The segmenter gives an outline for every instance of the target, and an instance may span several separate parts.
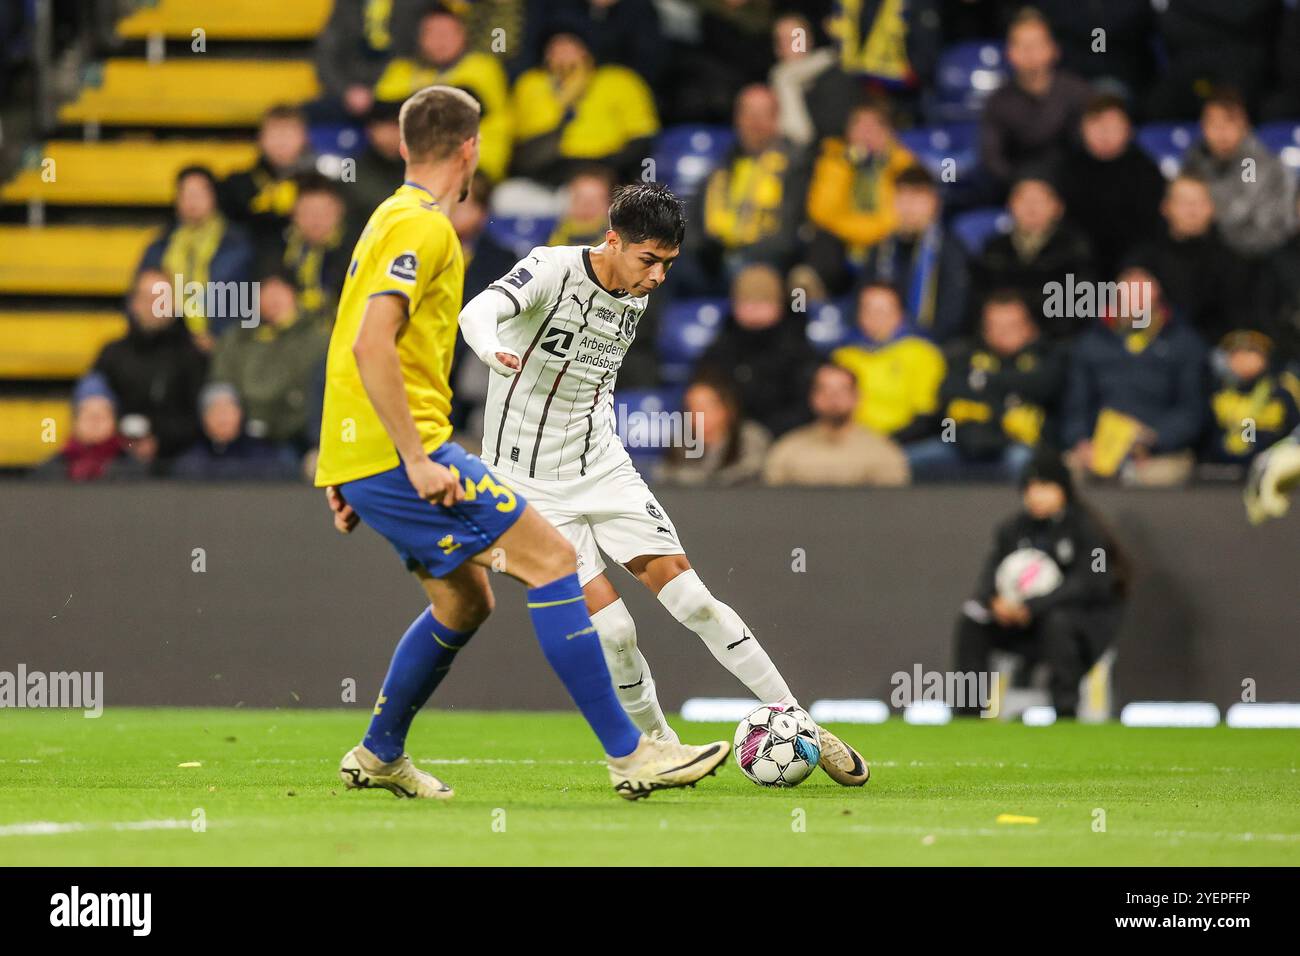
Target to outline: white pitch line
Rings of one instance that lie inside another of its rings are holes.
[[[37,821],[6,825],[0,825],[0,837],[22,836],[55,835],[99,830],[132,831],[178,829],[188,829],[192,822],[187,820],[162,819],[152,820],[97,823]]]

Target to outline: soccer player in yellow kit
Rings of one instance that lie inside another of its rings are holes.
[[[412,624],[397,646],[364,741],[344,755],[339,774],[349,788],[380,787],[402,797],[449,798],[452,788],[415,766],[403,749],[411,721],[436,688],[457,654],[490,613],[494,601],[486,570],[497,547],[505,552],[507,573],[527,586],[529,613],[544,654],[604,747],[614,790],[634,800],[662,788],[691,785],[720,767],[729,749],[725,741],[698,747],[657,741],[640,734],[619,703],[578,582],[574,549],[539,513],[476,458],[451,441],[449,376],[463,288],[464,254],[446,213],[466,197],[478,157],[479,106],[472,96],[450,87],[434,86],[419,91],[403,104],[399,118],[406,182],[374,211],[357,243],[343,288],[329,350],[316,485],[324,487],[338,530],[349,532],[362,521],[387,538],[422,584],[432,604]]]

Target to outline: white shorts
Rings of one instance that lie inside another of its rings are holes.
[[[513,487],[563,534],[577,551],[577,569],[580,582],[584,586],[606,569],[602,551],[620,566],[641,555],[664,555],[684,553],[673,523],[655,499],[626,453],[613,456],[612,463],[596,462],[588,474],[577,478],[541,481],[498,472],[498,477]]]

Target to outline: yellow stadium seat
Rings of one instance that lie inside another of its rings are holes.
[[[111,59],[104,65],[101,85],[84,87],[77,100],[60,108],[59,119],[65,123],[96,123],[107,125],[171,127],[196,126],[255,126],[268,108],[279,103],[300,103],[320,95],[313,65],[305,60],[218,59],[205,56],[151,64],[144,60]]]
[[[218,3],[208,0],[158,0],[155,6],[140,9],[120,21],[116,32],[125,39],[141,39],[160,34],[168,38],[190,40],[196,27],[203,29],[208,40],[254,40],[313,39],[319,34],[329,16],[332,0],[222,0]]]
[[[51,204],[165,206],[173,201],[177,171],[195,163],[208,167],[219,178],[252,165],[258,157],[257,145],[251,142],[128,140],[109,142],[47,142],[40,158],[0,189],[0,201],[17,203],[38,200]]]
[[[13,468],[37,465],[50,458],[63,448],[71,434],[71,405],[69,401],[55,400],[3,399],[0,403],[0,467]]]
[[[39,228],[0,224],[0,294],[75,295],[121,295],[127,291],[136,268],[149,242],[159,234],[158,228],[130,226],[48,226]]]
[[[118,312],[93,311],[25,312],[0,310],[0,379],[76,379],[88,370],[104,345],[123,336],[129,327],[126,318]]]

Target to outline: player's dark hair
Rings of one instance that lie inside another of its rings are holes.
[[[682,202],[665,186],[655,181],[618,186],[613,192],[609,214],[611,228],[618,233],[624,243],[636,243],[652,241],[669,248],[679,248],[683,242],[686,222]]]

